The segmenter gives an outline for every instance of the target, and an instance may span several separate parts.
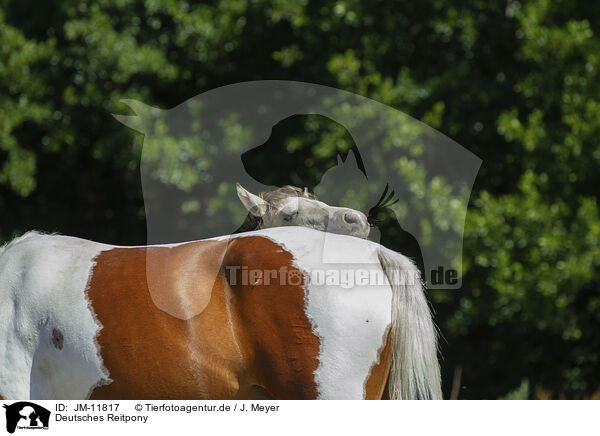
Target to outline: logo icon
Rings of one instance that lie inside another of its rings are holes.
[[[6,428],[9,433],[14,433],[16,429],[48,429],[51,412],[43,407],[31,402],[18,402],[11,405],[4,405],[6,417]]]
[[[179,241],[191,241],[236,233],[250,212],[257,219],[271,218],[263,208],[248,211],[239,203],[236,189],[237,183],[252,193],[272,191],[284,185],[307,187],[325,204],[352,208],[369,217],[372,227],[369,239],[411,257],[421,269],[424,284],[437,289],[461,289],[463,235],[467,209],[473,185],[482,161],[468,150],[426,124],[391,107],[359,95],[320,85],[302,82],[268,80],[237,83],[206,91],[169,109],[158,109],[135,100],[121,100],[129,109],[129,115],[114,115],[123,124],[143,134],[140,168],[149,245]],[[319,229],[325,228],[320,255],[324,263],[339,264],[339,254],[330,244],[336,220],[323,219]],[[155,268],[147,266],[150,293],[160,292],[160,277],[153,277]],[[307,213],[294,222],[314,223],[320,220],[318,213]]]

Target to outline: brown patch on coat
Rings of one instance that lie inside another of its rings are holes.
[[[230,284],[230,266],[264,269],[292,268],[292,255],[270,240],[260,237],[247,237],[226,241],[202,241],[171,247],[118,248],[103,252],[97,257],[88,288],[88,298],[102,328],[97,338],[101,356],[112,382],[93,390],[90,399],[180,399],[285,398],[316,398],[317,393],[313,373],[318,364],[319,343],[304,312],[304,292],[301,286],[281,286],[277,283],[250,285],[240,281]]]
[[[248,350],[248,361],[252,363],[253,368],[252,373],[256,375],[258,385],[263,387],[274,399],[316,399],[318,395],[314,373],[318,366],[320,340],[314,333],[312,325],[305,313],[304,277],[293,265],[292,255],[270,240],[260,237],[247,237],[233,240],[225,258],[225,264],[239,266],[266,271],[278,271],[276,278],[263,278],[257,283],[241,284],[241,273],[238,269],[237,285],[232,286],[234,295],[238,296],[234,303],[247,336],[253,345]],[[299,280],[293,284],[286,280],[283,286],[280,279],[282,274],[298,276]]]
[[[368,378],[365,389],[365,399],[370,400],[376,400],[384,398],[390,369],[392,360],[392,345],[391,332],[388,330],[386,337],[386,342],[379,354],[379,359],[378,363],[374,365]]]
[[[201,313],[208,305],[210,301],[214,284],[220,280],[219,275],[224,255],[227,248],[227,241],[204,241],[200,243],[194,243],[181,245],[170,248],[162,247],[153,247],[146,250],[146,266],[147,282],[153,302],[160,309],[177,318],[187,320]]]

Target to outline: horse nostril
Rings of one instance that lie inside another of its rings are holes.
[[[346,212],[344,215],[344,221],[348,224],[356,224],[360,222],[360,218],[357,213],[351,212]]]

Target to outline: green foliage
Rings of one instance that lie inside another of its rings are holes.
[[[35,73],[40,61],[48,58],[54,46],[54,40],[50,39],[41,43],[29,40],[16,28],[5,23],[4,13],[0,10],[0,114],[0,149],[6,156],[0,167],[0,182],[9,185],[11,189],[20,195],[25,196],[31,193],[35,187],[35,170],[36,164],[35,155],[25,147],[19,145],[12,132],[28,122],[37,123],[45,123],[50,119],[51,107],[38,101],[42,98],[45,90],[43,80]]]
[[[481,157],[484,161],[471,200],[465,228],[463,290],[432,292],[441,331],[444,375],[448,376],[456,364],[464,367],[462,398],[499,398],[526,378],[532,386],[542,386],[572,398],[597,391],[600,368],[600,215],[598,197],[600,179],[600,10],[594,3],[569,0],[442,2],[404,2],[343,0],[321,4],[305,1],[229,0],[199,4],[178,0],[120,0],[43,2],[4,0],[0,4],[0,240],[33,228],[125,244],[144,242],[145,230],[139,177],[140,135],[120,125],[110,113],[133,114],[120,99],[138,99],[159,108],[169,108],[201,92],[229,83],[258,79],[293,79],[339,87],[386,103],[428,123]],[[315,185],[322,171],[334,164],[337,153],[346,151],[341,130],[318,133],[319,125],[309,119],[306,128],[285,138],[285,148],[306,165],[305,173],[292,173],[293,159],[274,166],[260,158],[252,158],[253,169],[280,183]],[[169,153],[155,156],[170,165],[161,177],[172,178],[182,190],[201,182],[198,172],[180,167]],[[435,180],[426,182],[407,160],[395,164],[412,178],[413,188],[440,198],[446,188]],[[231,119],[231,144],[243,144],[244,136]],[[389,221],[385,231],[391,241],[400,236]],[[216,214],[236,205],[210,203]],[[191,213],[199,206],[191,202],[182,206]],[[210,166],[209,157],[198,159]]]
[[[530,387],[529,382],[526,378],[521,382],[520,386],[515,389],[504,396],[498,399],[505,400],[528,400],[530,396]]]

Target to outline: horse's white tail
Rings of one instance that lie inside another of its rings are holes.
[[[381,246],[379,253],[379,260],[392,288],[392,322],[393,356],[388,383],[390,399],[442,399],[440,370],[437,354],[437,334],[427,300],[425,296],[423,286],[418,268],[407,257]]]

